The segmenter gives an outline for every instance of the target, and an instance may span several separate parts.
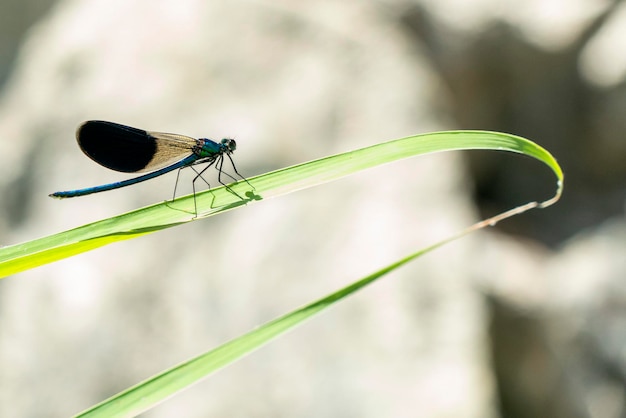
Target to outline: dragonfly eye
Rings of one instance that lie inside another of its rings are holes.
[[[229,138],[225,138],[221,140],[221,144],[225,146],[228,151],[229,152],[234,152],[232,151],[236,150],[236,143],[234,139]]]

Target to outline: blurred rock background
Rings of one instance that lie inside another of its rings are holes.
[[[4,1],[0,6],[0,245],[15,244],[164,200],[172,193],[173,175],[129,188],[63,202],[46,197],[50,192],[106,183],[127,177],[98,166],[82,155],[74,140],[74,128],[85,119],[111,120],[142,128],[209,138],[236,137],[239,147],[234,157],[242,174],[249,176],[322,156],[420,132],[448,129],[501,130],[530,138],[549,149],[566,170],[565,196],[556,206],[511,219],[490,230],[438,250],[223,371],[157,407],[144,416],[452,417],[626,417],[626,226],[624,215],[626,192],[626,58],[626,5],[620,1],[579,0],[467,1],[446,0],[345,2],[179,1]],[[505,154],[479,152],[429,156],[393,164],[334,183],[254,205],[213,218],[107,247],[0,281],[0,417],[70,416],[164,369],[203,352],[285,312],[328,293],[483,217],[525,202],[549,197],[555,188],[552,173],[533,161]]]

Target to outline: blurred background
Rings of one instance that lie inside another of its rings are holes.
[[[175,180],[174,174],[124,189],[65,201],[49,199],[48,193],[112,182],[130,177],[102,168],[81,154],[73,135],[82,120],[105,119],[145,129],[216,139],[233,136],[239,144],[234,157],[241,174],[248,176],[407,135],[445,129],[498,130],[526,137],[551,150],[566,171],[565,194],[557,205],[525,214],[434,252],[145,414],[149,417],[384,417],[626,417],[626,46],[626,3],[606,0],[374,0],[363,2],[144,0],[4,0],[0,6],[0,246],[26,241],[168,199]],[[493,152],[440,153],[381,167],[346,179],[105,248],[10,277],[0,282],[0,417],[70,416],[164,369],[210,349],[288,311],[324,295],[480,219],[528,201],[549,198],[556,188],[552,172],[530,159]],[[179,184],[190,192],[191,175],[185,172]]]

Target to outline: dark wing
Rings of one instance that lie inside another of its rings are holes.
[[[172,164],[186,157],[192,153],[197,140],[193,138],[175,134],[151,132],[107,121],[87,121],[78,128],[76,135],[80,148],[86,155],[99,164],[110,169],[122,172],[140,172],[153,171]]]

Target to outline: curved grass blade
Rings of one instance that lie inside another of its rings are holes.
[[[417,252],[318,300],[263,325],[210,351],[167,370],[96,405],[76,416],[82,418],[100,418],[116,416],[130,417],[138,415],[152,408],[176,393],[189,387],[216,371],[260,348],[267,343],[341,300],[372,283],[391,272],[424,254],[433,250],[470,232],[470,229]]]
[[[211,374],[260,348],[275,338],[299,325],[338,302],[380,279],[395,270],[427,253],[455,240],[504,218],[512,216],[518,212],[510,211],[503,214],[475,224],[461,232],[416,252],[345,287],[322,298],[265,324],[212,350],[160,373],[92,407],[76,416],[82,418],[102,418],[114,416],[133,417],[151,409],[175,394],[194,385]],[[528,204],[519,208],[531,209]]]
[[[526,139],[508,134],[485,131],[448,131],[417,135],[327,157],[249,178],[247,183],[242,181],[228,185],[233,191],[246,199],[242,200],[222,186],[196,195],[198,218],[206,217],[250,203],[328,182],[368,168],[417,155],[454,150],[495,150],[519,153],[538,159],[550,167],[558,179],[557,191],[554,198],[535,206],[545,207],[555,202],[561,194],[563,175],[560,167],[552,155],[540,146]],[[0,278],[103,246],[111,243],[136,237],[194,220],[194,195],[188,195],[169,202],[164,202],[32,241],[6,247],[0,249]]]

